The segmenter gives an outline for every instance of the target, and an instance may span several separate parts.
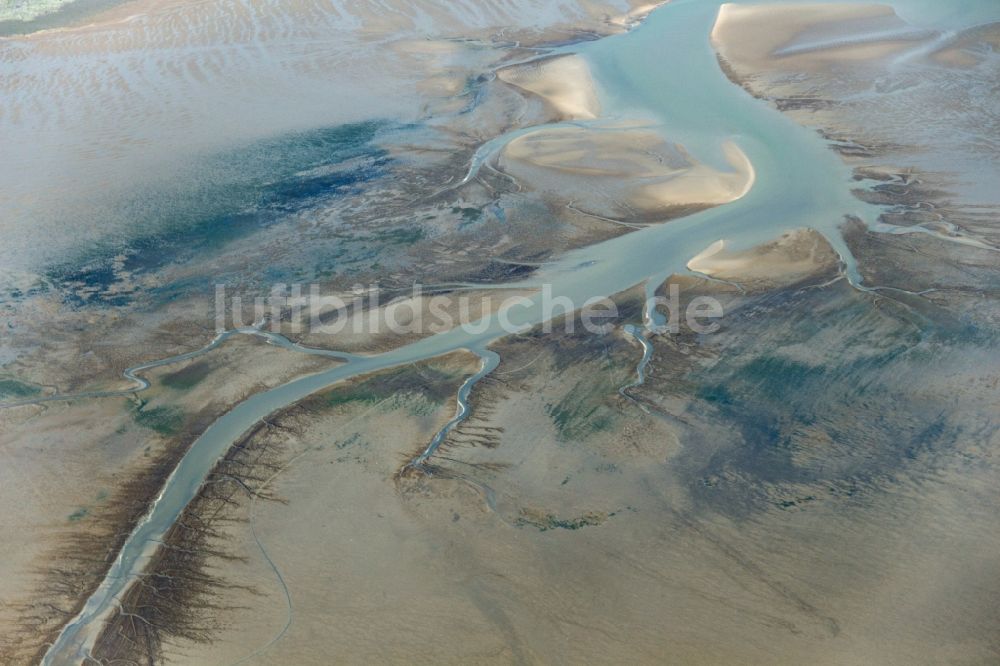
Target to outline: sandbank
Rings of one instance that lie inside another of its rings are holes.
[[[717,279],[735,282],[743,286],[770,288],[796,283],[814,276],[833,274],[837,269],[839,261],[836,253],[821,234],[811,229],[797,229],[783,234],[775,240],[744,250],[730,250],[724,240],[718,240],[689,261],[687,267],[691,270]]]
[[[581,57],[574,55],[567,55],[533,61],[529,63],[502,68],[497,73],[498,78],[507,83],[539,96],[553,108],[559,118],[568,120],[595,119],[600,115],[600,104],[598,100],[594,82],[588,64]]]
[[[934,32],[912,27],[896,15],[892,7],[885,5],[831,4],[809,5],[780,5],[770,4],[746,6],[731,4],[721,6],[710,38],[719,54],[742,74],[793,67],[797,70],[812,71],[840,63],[853,63],[881,58],[912,47],[932,37]]]
[[[659,132],[645,127],[612,126],[589,128],[550,128],[528,133],[510,142],[498,157],[498,167],[523,183],[571,201],[576,208],[600,215],[635,218],[662,217],[679,208],[715,206],[739,199],[752,187],[755,175],[749,160],[734,143],[724,144],[724,151],[733,171],[719,171],[698,162],[679,144],[666,141]]]

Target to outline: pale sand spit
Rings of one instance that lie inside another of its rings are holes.
[[[746,250],[732,250],[727,248],[724,240],[718,240],[689,261],[687,267],[693,271],[718,279],[736,282],[742,285],[775,287],[799,282],[810,277],[835,272],[838,265],[837,254],[822,235],[811,229],[798,229],[783,234],[779,238]]]
[[[892,7],[885,5],[833,4],[759,5],[745,6],[730,4],[721,6],[711,35],[712,43],[722,57],[739,70],[764,71],[792,66],[801,70],[821,69],[837,63],[853,63],[885,57],[913,47],[933,37],[935,33],[915,28],[898,17]]]
[[[522,182],[569,200],[578,208],[597,214],[622,217],[652,217],[664,215],[679,208],[720,205],[741,198],[753,185],[755,174],[750,161],[734,143],[726,143],[723,148],[733,171],[719,171],[695,161],[681,145],[667,141],[655,130],[639,126],[626,127],[618,125],[608,127],[543,129],[523,135],[508,144],[497,159],[499,168]]]
[[[502,81],[539,96],[550,105],[560,118],[569,120],[594,119],[600,115],[600,105],[589,66],[583,58],[575,55],[568,55],[534,61],[526,64],[511,66],[499,70],[497,75]]]

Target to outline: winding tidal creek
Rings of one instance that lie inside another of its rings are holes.
[[[684,272],[687,261],[720,238],[737,250],[771,239],[788,230],[809,227],[821,232],[840,255],[847,278],[858,287],[861,283],[854,260],[839,230],[848,215],[874,225],[877,209],[852,196],[852,173],[817,133],[799,126],[727,79],[708,40],[721,3],[702,0],[676,0],[654,11],[643,24],[628,33],[562,48],[586,58],[598,80],[604,114],[612,119],[639,115],[652,119],[659,130],[672,141],[681,142],[693,157],[718,169],[729,169],[722,146],[730,141],[748,158],[756,175],[753,187],[736,201],[659,225],[654,225],[566,254],[524,281],[504,286],[527,290],[550,284],[552,297],[567,297],[578,307],[676,272]],[[510,331],[494,319],[480,333],[457,327],[378,355],[360,356],[300,348],[274,335],[268,340],[307,353],[319,353],[343,359],[346,363],[251,396],[210,425],[184,455],[142,520],[127,539],[103,581],[74,618],[67,623],[42,660],[46,665],[76,663],[86,659],[118,600],[143,571],[164,536],[199,491],[214,466],[240,436],[269,415],[346,379],[447,354],[464,348],[482,358],[481,369],[459,389],[456,415],[410,464],[421,465],[469,411],[468,398],[475,384],[501,361],[487,346]],[[528,295],[506,311],[507,320],[524,330],[542,323],[546,315],[539,295]],[[148,384],[135,373],[209,351],[223,341],[219,337],[202,350],[132,368],[125,376],[142,388]],[[473,162],[472,171],[519,132],[491,140]],[[637,368],[637,384],[642,383],[651,348],[637,328],[629,331],[643,346],[643,363]],[[74,397],[100,397],[132,393],[132,389]],[[224,335],[243,333],[267,335],[259,331],[238,330]]]

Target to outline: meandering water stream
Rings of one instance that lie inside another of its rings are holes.
[[[474,386],[491,373],[500,364],[500,356],[495,352],[485,349],[475,348],[471,350],[481,358],[480,369],[463,383],[457,392],[457,408],[456,415],[437,432],[428,445],[421,453],[408,463],[407,467],[418,468],[431,457],[451,431],[468,417],[470,410],[468,400]]]
[[[70,394],[60,394],[30,398],[12,402],[0,403],[0,409],[52,402],[111,397],[126,397],[148,389],[151,383],[140,374],[149,370],[190,360],[214,350],[227,340],[238,335],[245,335],[263,338],[268,343],[282,348],[310,355],[321,356],[346,361],[359,357],[353,354],[338,351],[307,347],[293,342],[278,334],[263,329],[264,321],[252,327],[242,327],[221,332],[202,348],[130,367],[123,371],[123,377],[133,383],[132,388],[113,390],[99,390]]]

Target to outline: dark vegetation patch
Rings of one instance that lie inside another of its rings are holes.
[[[132,415],[135,422],[142,427],[152,430],[162,435],[173,435],[178,433],[184,424],[184,414],[179,408],[172,406],[161,406],[147,409],[144,404],[133,410]]]
[[[615,516],[616,512],[607,513],[601,512],[590,512],[574,518],[561,518],[556,515],[522,507],[519,516],[514,520],[514,525],[518,527],[533,527],[542,532],[556,529],[571,530],[577,530],[587,527],[601,525],[609,518]]]
[[[607,382],[583,380],[577,383],[558,403],[545,405],[546,412],[551,418],[557,429],[559,438],[565,441],[581,440],[597,432],[608,431],[614,426],[617,411],[607,401],[609,395],[614,395],[615,388]]]
[[[729,513],[742,514],[757,507],[775,505],[780,508],[803,507],[821,496],[844,495],[838,488],[874,488],[907,469],[907,464],[955,445],[963,428],[949,419],[940,406],[913,395],[914,386],[901,378],[930,373],[943,354],[962,352],[939,345],[933,359],[918,352],[927,342],[908,318],[906,307],[882,303],[876,309],[870,296],[840,287],[766,299],[763,307],[759,298],[741,312],[728,312],[727,335],[714,346],[715,363],[688,367],[686,379],[696,398],[689,411],[708,423],[728,429],[730,439],[707,444],[708,451],[685,453],[694,466],[692,494]],[[814,348],[814,358],[807,361],[782,351],[788,347],[800,354]],[[802,493],[803,488],[816,488],[815,492]]]
[[[302,406],[309,410],[321,411],[355,403],[375,404],[391,398],[409,394],[420,394],[433,404],[440,404],[454,398],[456,388],[453,385],[458,376],[433,364],[434,359],[384,371],[346,382],[330,390],[313,395],[303,401]]]
[[[529,265],[490,260],[480,269],[467,275],[464,279],[469,282],[490,283],[505,282],[526,278],[535,272],[536,267]]]
[[[177,390],[185,390],[194,387],[206,378],[212,370],[212,365],[209,361],[202,360],[189,365],[179,370],[163,376],[160,382],[166,387]]]
[[[818,111],[833,106],[833,101],[822,97],[805,95],[794,95],[787,97],[775,97],[772,100],[778,110],[783,112],[800,110],[811,111]]]
[[[12,378],[0,379],[0,399],[15,398],[24,398],[36,395],[40,392],[40,388]]]
[[[426,231],[422,227],[414,226],[409,227],[399,227],[381,231],[375,232],[371,238],[382,243],[397,245],[413,245],[426,238]]]
[[[68,517],[68,521],[78,527],[44,558],[39,559],[37,574],[39,582],[28,602],[16,607],[21,621],[19,627],[0,638],[0,663],[39,663],[47,646],[53,642],[62,626],[75,615],[103,579],[125,540],[146,512],[189,445],[217,415],[208,409],[188,419],[184,427],[173,438],[171,444],[151,453],[147,459],[149,465],[123,476],[115,490],[98,493],[97,503],[82,507]]]
[[[452,213],[460,216],[462,220],[458,228],[461,229],[482,219],[483,212],[480,208],[461,206],[454,206],[451,210]]]
[[[232,599],[232,593],[254,595],[258,592],[251,587],[233,584],[210,572],[220,563],[242,561],[227,549],[223,526],[246,517],[245,504],[251,497],[259,501],[284,502],[264,484],[286,463],[288,442],[301,438],[300,418],[317,410],[357,402],[373,403],[404,393],[419,391],[429,399],[439,401],[454,397],[458,373],[434,366],[434,359],[360,379],[311,397],[266,418],[237,440],[215,467],[202,488],[168,532],[144,574],[141,584],[132,586],[122,597],[121,605],[100,636],[92,654],[104,663],[160,663],[164,642],[181,639],[206,644],[223,625],[229,606],[222,602],[223,594]],[[350,451],[366,446],[357,435],[335,445],[356,461],[362,453]]]
[[[607,363],[620,360],[627,365],[633,354],[629,347],[620,345],[614,331],[626,322],[641,323],[644,303],[642,297],[626,295],[614,298],[614,316],[593,319],[592,323],[599,326],[607,324],[609,328],[604,334],[587,331],[578,311],[567,316],[561,314],[550,321],[548,334],[542,324],[521,335],[504,341],[504,348],[513,347],[512,351],[518,354],[517,347],[524,347],[523,353],[530,357],[532,353],[543,347],[550,351],[556,368],[560,372],[577,364],[592,361]],[[522,365],[512,360],[510,364],[515,367]],[[502,353],[502,357],[507,358],[510,354]]]
[[[263,485],[280,468],[285,458],[286,441],[301,434],[294,422],[300,407],[293,407],[261,421],[237,441],[217,464],[196,496],[169,530],[147,566],[140,582],[130,587],[122,596],[120,606],[99,636],[93,651],[94,658],[104,663],[161,663],[163,642],[180,639],[204,644],[223,626],[225,611],[233,608],[220,602],[222,593],[237,591],[250,595],[258,594],[254,588],[231,583],[211,573],[209,564],[243,562],[244,558],[232,554],[226,549],[224,526],[245,516],[245,503],[251,496],[260,501],[284,501]]]

